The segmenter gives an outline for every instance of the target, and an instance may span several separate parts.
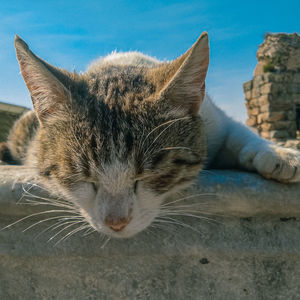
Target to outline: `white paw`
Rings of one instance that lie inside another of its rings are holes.
[[[257,148],[252,146],[244,148],[241,152],[239,158],[241,165],[251,170],[255,170],[259,173],[264,177],[268,179],[274,179],[281,182],[300,182],[300,152],[295,150],[281,147],[276,145],[268,144]]]

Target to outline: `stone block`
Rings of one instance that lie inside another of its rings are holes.
[[[268,112],[270,109],[270,105],[268,104],[264,104],[266,105],[262,105],[260,108],[260,112],[265,113],[263,112]]]
[[[264,84],[261,88],[261,94],[271,94],[274,90],[274,84],[272,83],[268,83]]]
[[[287,70],[296,71],[300,72],[300,48],[296,49],[292,49],[291,51],[286,65],[287,69]]]
[[[299,83],[300,85],[300,72],[298,72],[294,74],[293,77],[293,82],[295,83]]]
[[[260,104],[261,106],[264,105],[268,104],[272,102],[272,95],[268,94],[264,94],[266,95],[261,95],[258,99],[259,106]]]
[[[266,83],[264,82],[268,82],[268,80],[265,80],[265,76],[264,74],[262,75],[254,76],[253,81],[253,87],[251,88],[258,88],[262,85]]]
[[[286,116],[285,112],[274,112],[270,111],[268,112],[262,113],[257,116],[257,120],[258,124],[261,124],[263,122],[273,122],[281,120],[285,120]]]
[[[278,122],[274,122],[275,128],[275,129],[282,130],[292,129],[294,130],[296,129],[295,126],[294,122],[290,121],[276,121]]]
[[[243,88],[245,92],[250,91],[251,91],[252,87],[252,80],[250,80],[248,81],[243,84]]]
[[[294,94],[290,96],[292,97],[291,98],[294,104],[299,105],[300,105],[300,94]]]
[[[249,117],[246,121],[246,125],[252,127],[256,126],[257,125],[257,121],[256,117],[253,116]]]
[[[300,94],[300,83],[292,83],[288,85],[288,92],[292,94]]]
[[[249,101],[249,99],[250,101],[252,97],[252,93],[250,89],[249,91],[246,91],[245,94],[245,99]]]
[[[258,62],[254,71],[254,76],[257,77],[255,76],[260,76],[264,74],[263,65],[264,67],[264,62]]]
[[[288,121],[279,121],[275,122],[271,122],[273,123],[268,122],[264,122],[260,125],[260,129],[265,133],[261,134],[264,138],[271,139],[271,138],[278,139],[290,138],[295,137],[296,128],[294,122]],[[284,135],[283,132],[287,132]]]
[[[261,92],[261,88],[260,87],[256,87],[252,89],[252,98],[259,98],[260,97],[262,93]]]
[[[289,135],[287,131],[285,130],[270,130],[269,133],[269,138],[281,139],[285,139],[289,138]]]
[[[257,107],[252,107],[254,108],[249,109],[249,115],[256,116],[260,113],[260,109]]]
[[[260,125],[261,129],[263,132],[267,132],[271,130],[274,130],[275,128],[275,124],[273,123],[269,123],[265,122]],[[269,138],[269,134],[264,135],[266,136],[262,136],[265,138]]]
[[[296,112],[293,110],[290,110],[286,111],[286,114],[287,120],[294,121],[296,120]]]
[[[252,98],[252,99],[248,101],[247,105],[249,105],[246,107],[252,108],[254,107],[258,107],[260,105],[259,100],[258,98]]]
[[[260,136],[265,139],[271,139],[270,133],[269,130],[267,131],[262,131],[260,132]]]

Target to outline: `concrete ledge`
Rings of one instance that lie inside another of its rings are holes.
[[[36,238],[50,223],[44,222],[25,232],[21,231],[44,217],[26,219],[17,225],[0,232],[0,299],[169,299],[300,299],[300,184],[286,185],[264,180],[259,175],[239,172],[214,170],[199,176],[197,185],[185,192],[187,196],[198,194],[203,196],[186,199],[199,204],[204,216],[213,220],[200,220],[195,218],[179,219],[193,228],[170,226],[143,232],[129,240],[111,240],[103,247],[106,241],[97,233],[84,237],[79,234],[55,246],[56,239],[46,242],[55,232],[46,232]],[[23,167],[0,166],[0,228],[5,226],[24,216],[41,210],[42,208],[16,204],[22,194],[22,184],[39,180],[32,178],[30,170]],[[34,194],[43,193],[35,188]]]

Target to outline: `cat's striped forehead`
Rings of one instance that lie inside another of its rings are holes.
[[[58,116],[53,125],[45,129],[46,135],[40,134],[42,148],[40,152],[41,173],[50,166],[51,174],[66,186],[71,186],[80,181],[96,181],[101,179],[107,182],[108,187],[110,181],[122,182],[123,187],[127,179],[132,184],[136,178],[141,178],[148,187],[162,193],[177,185],[190,180],[202,166],[205,158],[205,145],[203,144],[202,123],[199,117],[188,114],[186,108],[180,105],[171,106],[167,97],[160,92],[166,82],[173,76],[181,62],[180,59],[171,65],[163,64],[153,74],[151,66],[103,64],[97,68],[97,72],[89,72],[73,77],[69,87],[71,98],[71,103],[68,109],[63,111],[63,117]],[[56,145],[55,149],[48,149],[49,142]],[[114,171],[120,168],[120,173]],[[45,154],[47,158],[44,163]]]

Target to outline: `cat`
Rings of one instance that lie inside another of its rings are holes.
[[[113,53],[92,63],[85,73],[68,72],[52,66],[35,55],[20,37],[15,37],[15,48],[22,75],[32,98],[34,110],[26,113],[14,124],[6,143],[2,145],[2,159],[14,164],[25,164],[33,167],[51,192],[64,197],[93,229],[112,237],[123,238],[130,237],[147,228],[160,213],[161,206],[166,197],[186,188],[193,183],[201,170],[209,168],[233,168],[257,172],[266,178],[288,183],[300,181],[300,152],[283,148],[261,138],[246,127],[230,118],[212,102],[205,92],[205,79],[209,63],[209,48],[208,35],[205,31],[187,52],[172,62],[162,62],[138,52]]]

